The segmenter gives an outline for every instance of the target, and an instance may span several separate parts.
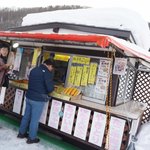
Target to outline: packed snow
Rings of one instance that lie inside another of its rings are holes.
[[[1,120],[0,121],[0,150],[64,150],[64,149],[50,143],[41,139],[40,143],[34,144],[28,144],[26,143],[26,139],[18,139],[17,136],[18,132],[18,128],[7,123]]]
[[[88,8],[89,9],[85,9],[65,10],[61,10],[46,12],[29,14],[27,15],[23,18],[22,26],[35,25],[35,24],[48,23],[56,22],[77,24],[91,26],[100,27],[113,28],[123,30],[131,31],[136,41],[137,45],[143,48],[147,51],[149,50],[150,46],[150,32],[148,24],[142,17],[141,15],[136,12],[125,8]]]

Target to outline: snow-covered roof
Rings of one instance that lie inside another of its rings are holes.
[[[96,8],[89,8],[87,9],[64,10],[60,10],[47,12],[29,14],[23,18],[22,26],[26,26],[38,24],[54,22],[61,22],[68,23],[85,25],[90,26],[101,27],[112,28],[131,31],[136,41],[137,45],[143,48],[148,51],[150,47],[150,31],[148,25],[148,23],[137,13],[131,10],[123,8],[100,8],[102,9]]]

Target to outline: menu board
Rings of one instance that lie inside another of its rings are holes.
[[[76,106],[69,104],[65,104],[64,113],[62,121],[61,130],[62,131],[66,133],[71,134],[73,125],[74,118],[75,114]]]
[[[13,112],[20,114],[21,106],[23,97],[24,91],[20,89],[16,89],[15,97],[14,102],[13,108]]]
[[[85,140],[88,127],[90,116],[91,110],[90,110],[83,108],[79,107],[77,118],[76,125],[75,127],[74,136],[79,138]]]
[[[52,102],[51,106],[49,119],[48,124],[48,126],[52,127],[56,129],[58,129],[59,121],[60,118],[59,113],[61,110],[62,106],[62,102],[58,101],[53,99]]]
[[[111,117],[110,124],[110,131],[108,136],[107,134],[107,138],[109,138],[109,146],[108,143],[106,143],[106,146],[109,147],[109,150],[120,150],[122,141],[122,139],[124,131],[125,123],[126,121],[122,119],[114,117]]]
[[[95,112],[94,113],[92,124],[89,138],[89,142],[101,147],[102,145],[104,134],[106,123],[106,115],[101,113]]]
[[[45,103],[42,114],[41,113],[40,121],[38,122],[45,124],[46,122],[47,113],[49,101],[47,102],[45,102]]]

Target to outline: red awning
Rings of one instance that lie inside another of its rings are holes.
[[[60,40],[67,41],[84,42],[91,42],[98,43],[96,44],[103,48],[108,47],[110,43],[114,44],[115,46],[124,51],[125,51],[129,52],[135,56],[143,59],[149,62],[150,62],[150,54],[149,52],[134,44],[128,42],[124,40],[119,39],[111,36],[105,35],[87,35],[69,34],[54,34],[40,33],[36,33],[20,32],[2,31],[0,33],[0,37],[8,37],[8,39],[11,38],[31,39],[51,40]]]

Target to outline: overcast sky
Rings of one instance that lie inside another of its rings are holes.
[[[7,7],[14,7],[12,8],[21,7],[42,7],[53,5],[77,5],[86,6],[102,8],[111,7],[122,7],[131,9],[136,11],[142,15],[147,21],[150,21],[150,10],[149,3],[148,5],[149,0],[0,0],[0,8]]]

